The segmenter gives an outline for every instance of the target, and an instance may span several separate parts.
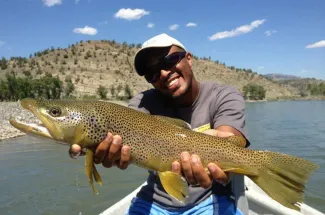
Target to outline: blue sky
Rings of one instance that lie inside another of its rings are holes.
[[[43,50],[52,46],[64,48],[81,40],[96,40],[105,39],[131,43],[141,43],[153,36],[162,33],[166,33],[181,41],[190,52],[201,57],[205,56],[241,68],[249,68],[261,74],[277,73],[325,79],[325,0],[251,0],[197,1],[169,0],[161,1],[139,0],[121,0],[117,1],[111,0],[0,0],[0,57],[22,56],[27,57],[34,52]]]

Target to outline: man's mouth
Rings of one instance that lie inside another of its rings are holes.
[[[175,78],[167,83],[167,87],[170,88],[175,84],[178,82],[179,78],[177,78],[179,77]]]

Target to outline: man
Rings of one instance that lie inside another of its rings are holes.
[[[235,89],[229,86],[225,86],[210,82],[200,83],[195,78],[192,69],[192,54],[177,40],[165,34],[160,34],[146,41],[135,55],[134,64],[137,73],[144,78],[155,87],[137,95],[129,101],[129,107],[154,115],[162,115],[182,119],[191,125],[194,130],[220,137],[225,137],[236,135],[246,137],[245,116],[245,105],[242,95]],[[182,152],[180,156],[180,162],[175,161],[172,165],[172,170],[179,174],[183,174],[189,183],[189,196],[184,203],[179,202],[165,192],[157,175],[149,170],[148,185],[142,188],[128,210],[127,214],[248,214],[248,208],[247,201],[244,195],[244,184],[242,176],[230,176],[226,174],[214,163],[208,164],[209,173],[206,172],[197,155],[186,152]],[[108,133],[106,138],[96,149],[94,162],[109,168],[115,165],[121,169],[126,169],[130,160],[130,146],[122,146],[122,140],[120,136]],[[70,150],[77,155],[81,151],[80,146],[75,145]],[[247,147],[250,143],[247,141],[243,147]],[[229,184],[230,177],[232,178]]]

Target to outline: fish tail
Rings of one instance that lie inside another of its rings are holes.
[[[257,176],[249,176],[254,182],[272,198],[288,208],[294,209],[299,211],[300,210],[297,203],[302,203],[304,199],[304,193],[305,185],[307,181],[311,175],[318,167],[317,165],[311,162],[304,159],[283,154],[269,151],[265,152],[259,151],[259,153],[262,153],[262,156],[266,161],[262,167],[260,168]]]

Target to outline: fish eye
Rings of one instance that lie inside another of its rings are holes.
[[[49,114],[54,117],[56,117],[60,116],[62,112],[61,111],[59,108],[52,108],[49,110]]]

